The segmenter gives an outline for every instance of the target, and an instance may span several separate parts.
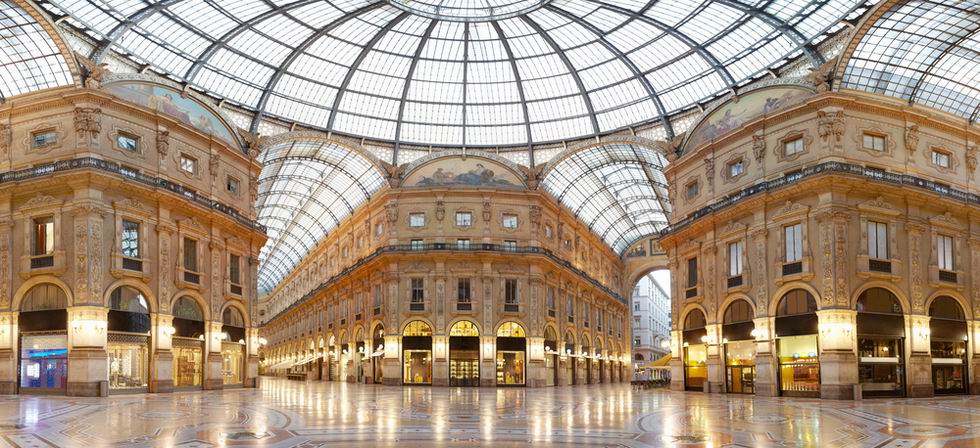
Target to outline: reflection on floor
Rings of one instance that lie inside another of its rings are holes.
[[[572,388],[525,389],[502,388],[464,389],[355,385],[332,383],[303,383],[263,377],[263,389],[120,396],[103,399],[19,396],[0,396],[0,446],[55,446],[92,448],[102,446],[268,446],[272,447],[361,446],[524,446],[528,444],[574,446],[628,446],[891,447],[980,446],[980,397],[955,397],[909,400],[868,400],[857,402],[759,398],[660,391],[632,391],[629,385],[601,385]]]

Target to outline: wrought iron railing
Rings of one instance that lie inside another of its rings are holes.
[[[807,167],[792,174],[768,181],[763,181],[731,194],[720,200],[695,211],[660,232],[661,236],[676,232],[690,225],[701,218],[732,206],[750,197],[775,190],[786,186],[795,184],[803,180],[825,174],[840,174],[855,176],[880,182],[916,188],[939,194],[948,198],[980,206],[980,195],[956,189],[946,184],[910,175],[894,173],[843,162],[825,162],[813,166]]]
[[[125,167],[118,163],[89,157],[85,157],[43,164],[24,169],[0,173],[0,184],[27,180],[71,171],[91,169],[117,175],[130,181],[151,187],[163,189],[201,206],[225,214],[244,226],[265,232],[267,228],[243,215],[236,209],[169,180],[145,174],[136,170]]]
[[[474,244],[468,247],[460,247],[454,244],[440,243],[434,243],[420,244],[407,244],[382,246],[370,254],[358,260],[314,288],[290,305],[268,318],[265,322],[270,322],[310,299],[317,294],[339,281],[347,277],[354,271],[384,254],[438,251],[442,251],[458,253],[463,252],[494,252],[512,254],[532,254],[544,256],[553,262],[569,270],[602,291],[624,304],[628,303],[620,294],[590,276],[584,271],[575,267],[572,263],[559,257],[552,251],[546,248],[531,246],[516,246],[484,243],[480,244]],[[410,307],[410,311],[424,311],[424,303],[423,308],[419,310]]]

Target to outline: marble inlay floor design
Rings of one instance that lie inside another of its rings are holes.
[[[300,447],[339,446],[399,447],[478,446],[540,446],[829,447],[980,447],[980,397],[950,397],[927,399],[879,399],[853,402],[715,395],[662,391],[636,391],[623,384],[537,389],[497,388],[471,389],[375,386],[316,382],[311,384],[264,377],[262,388],[219,391],[81,398],[22,396],[0,396],[0,446],[37,447],[169,446],[190,447],[235,446]]]

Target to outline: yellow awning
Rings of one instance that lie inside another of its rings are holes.
[[[660,367],[664,367],[668,366],[671,359],[671,355],[667,354],[659,359],[650,362],[641,366],[641,368],[646,369],[650,369]]]

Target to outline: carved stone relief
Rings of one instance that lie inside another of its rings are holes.
[[[906,226],[909,237],[910,256],[909,266],[911,285],[911,297],[912,307],[914,312],[924,312],[924,299],[922,291],[922,265],[920,259],[920,249],[922,234],[924,230],[922,226],[915,224],[910,224]]]
[[[12,136],[12,132],[10,124],[0,124],[0,160],[5,160],[9,157],[10,145]]]
[[[913,154],[917,151],[919,143],[920,138],[919,133],[919,126],[916,124],[912,124],[906,128],[905,137],[905,143],[907,151],[911,154]]]
[[[764,134],[756,134],[752,136],[753,141],[752,146],[754,157],[756,161],[760,162],[764,159],[767,146],[765,136]]]
[[[845,129],[844,111],[830,109],[818,111],[818,132],[821,139],[824,143],[826,149],[832,152],[843,151],[843,141]]]

